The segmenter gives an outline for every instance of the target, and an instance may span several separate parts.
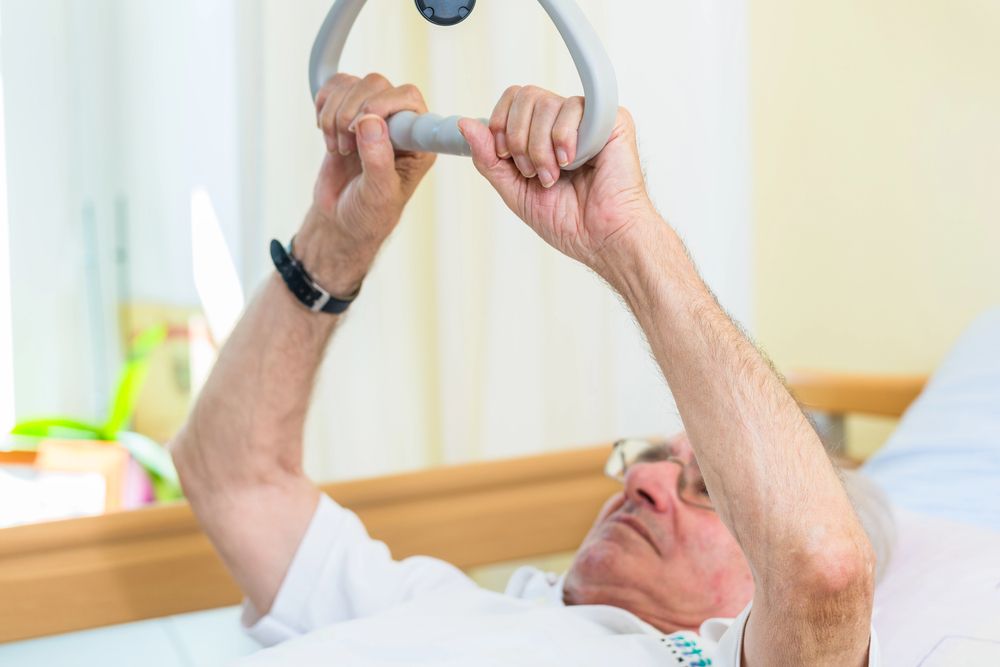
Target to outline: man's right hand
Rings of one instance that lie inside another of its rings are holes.
[[[410,84],[395,88],[381,75],[371,74],[362,79],[345,74],[336,74],[319,92],[316,103],[318,125],[324,134],[327,150],[315,188],[313,205],[295,241],[295,254],[316,280],[335,296],[348,297],[357,291],[380,247],[396,227],[406,204],[435,160],[434,154],[395,153],[389,138],[386,119],[403,110],[426,113],[426,104],[419,90]]]

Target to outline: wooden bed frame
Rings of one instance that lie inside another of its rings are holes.
[[[185,503],[125,513],[0,530],[0,643],[238,604],[242,597]],[[421,553],[443,558],[463,568],[574,551],[603,503],[619,487],[601,474],[610,445],[519,459],[466,465],[325,486],[324,491],[360,515],[373,537],[386,541],[397,558]],[[840,419],[854,413],[898,417],[921,391],[927,378],[801,373],[789,377],[789,387],[805,408]]]

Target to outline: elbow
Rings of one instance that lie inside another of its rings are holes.
[[[838,621],[854,622],[862,615],[869,623],[872,610],[875,584],[875,554],[866,536],[862,533],[842,539],[828,541],[819,549],[807,554],[800,560],[793,586],[796,598],[805,602],[807,613],[811,616],[821,616],[826,623]]]
[[[167,443],[166,447],[171,457],[183,490],[186,497],[190,500],[197,495],[198,490],[201,486],[198,481],[206,476],[203,473],[204,466],[197,439],[188,424]]]

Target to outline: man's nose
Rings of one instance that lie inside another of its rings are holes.
[[[628,470],[625,480],[625,492],[628,499],[637,505],[644,506],[659,512],[663,512],[676,505],[679,500],[677,494],[678,476],[682,474],[682,467],[669,461],[660,461],[633,464]]]

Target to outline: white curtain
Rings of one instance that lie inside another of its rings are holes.
[[[269,273],[268,239],[289,239],[305,214],[323,149],[309,97],[306,70],[311,44],[332,0],[179,0],[166,6],[149,0],[0,0],[6,31],[3,46],[8,131],[14,283],[14,346],[19,406],[30,412],[100,413],[115,370],[114,304],[122,296],[106,284],[104,336],[80,335],[88,316],[83,301],[80,211],[91,200],[102,236],[96,246],[103,265],[113,265],[115,201],[124,200],[133,226],[132,298],[196,305],[190,255],[190,196],[195,188],[209,193],[248,293]],[[675,431],[681,422],[638,330],[615,296],[587,271],[549,249],[507,211],[466,159],[442,157],[382,255],[325,362],[309,421],[306,468],[317,479],[332,479],[611,441],[618,436]],[[602,36],[619,73],[622,103],[636,115],[651,191],[662,212],[682,231],[709,282],[736,317],[746,322],[750,312],[747,33],[745,0],[632,0],[628,3],[582,0],[582,7]],[[369,0],[347,49],[342,67],[351,72],[381,71],[397,82],[416,82],[436,112],[485,117],[508,84],[538,84],[568,95],[581,92],[572,61],[540,6],[531,0],[480,0],[472,18],[456,28],[434,28],[421,19],[410,0]],[[38,261],[22,248],[47,250],[58,261]]]
[[[13,338],[11,299],[10,243],[9,228],[6,155],[5,110],[1,91],[0,93],[0,432],[6,433],[15,425]],[[2,52],[0,52],[0,72],[2,72]],[[2,76],[0,76],[0,92],[2,89]],[[2,21],[0,21],[0,35],[2,35]]]
[[[616,297],[590,273],[546,247],[504,208],[466,159],[442,157],[367,281],[362,297],[336,339],[317,388],[308,430],[307,468],[316,478],[333,479],[478,458],[500,457],[609,441],[622,435],[670,432],[681,428],[676,410],[636,326]],[[637,117],[651,191],[662,212],[682,231],[705,275],[731,313],[748,324],[750,285],[749,162],[746,9],[743,1],[669,2],[646,0],[622,4],[591,0],[580,3],[605,40],[620,77],[622,101]],[[360,74],[380,70],[396,82],[415,81],[423,90],[433,111],[487,117],[500,93],[510,84],[538,84],[568,95],[581,91],[571,60],[541,8],[529,0],[481,1],[471,19],[455,29],[428,26],[406,1],[370,0],[348,45],[342,69]],[[330,4],[324,0],[291,3],[263,0],[246,30],[256,36],[258,77],[247,107],[260,110],[257,220],[250,223],[283,240],[293,233],[306,208],[322,150],[306,89],[305,69],[312,40]]]

